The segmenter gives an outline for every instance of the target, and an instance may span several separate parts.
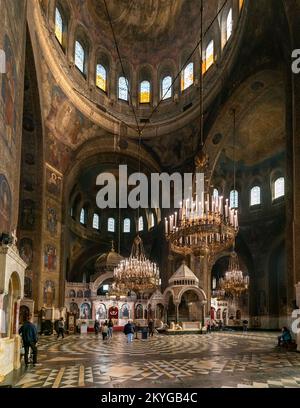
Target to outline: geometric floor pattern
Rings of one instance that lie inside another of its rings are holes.
[[[173,336],[157,335],[147,340],[135,339],[132,344],[127,344],[125,335],[116,332],[112,340],[106,342],[93,334],[83,335],[74,335],[58,340],[53,336],[40,337],[38,346],[40,367],[23,368],[5,381],[19,388],[40,387],[45,388],[106,387],[188,387],[233,388],[300,388],[300,354],[275,348],[278,333],[256,333],[216,332],[205,335],[179,335]]]

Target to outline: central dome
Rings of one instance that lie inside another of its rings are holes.
[[[184,0],[111,0],[107,2],[108,9],[113,25],[116,30],[118,35],[129,40],[144,40],[148,37],[158,37],[162,35],[169,35],[174,32],[182,11]],[[107,16],[104,2],[97,0],[89,0],[89,9],[91,14],[99,19],[102,26],[104,22],[108,26]]]

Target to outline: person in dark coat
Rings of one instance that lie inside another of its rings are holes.
[[[100,325],[98,320],[95,320],[94,326],[95,334],[97,335],[99,333]]]
[[[109,319],[108,326],[108,337],[111,338],[113,337],[113,327],[114,325],[112,319]]]
[[[24,353],[25,366],[28,367],[28,359],[29,349],[31,348],[33,356],[33,365],[35,366],[37,363],[37,348],[36,344],[38,340],[37,331],[36,326],[32,323],[30,321],[30,316],[25,316],[25,319],[23,324],[19,330],[19,334],[22,336],[22,340],[25,354]]]
[[[64,338],[64,320],[62,316],[58,322],[58,329],[57,340],[61,334],[62,338]]]
[[[127,337],[127,343],[131,343],[133,340],[134,331],[134,327],[131,321],[129,320],[127,324],[124,327],[124,333]]]

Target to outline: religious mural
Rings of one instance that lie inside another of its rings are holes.
[[[61,177],[59,173],[55,172],[48,168],[46,170],[46,187],[48,192],[53,195],[59,198],[61,194],[62,177]]]
[[[19,252],[21,257],[23,260],[28,266],[32,263],[33,259],[33,242],[31,239],[27,238],[22,238],[20,242],[19,248]]]
[[[52,207],[48,207],[47,210],[47,229],[51,234],[52,235],[56,235],[57,231],[57,213],[56,209]]]
[[[129,305],[127,304],[123,304],[121,308],[121,310],[120,317],[123,318],[129,318]]]
[[[28,298],[32,299],[32,279],[30,277],[26,276],[25,275],[24,284],[24,295],[27,299]]]
[[[91,308],[89,304],[87,303],[83,303],[80,307],[80,318],[83,319],[91,319]]]
[[[2,76],[1,95],[1,102],[0,107],[3,107],[0,111],[0,134],[4,140],[5,143],[11,152],[13,143],[15,143],[16,123],[16,107],[17,83],[16,62],[12,50],[11,43],[9,37],[5,34],[4,41],[4,50],[6,54],[6,74]]]
[[[79,310],[78,305],[74,302],[73,301],[70,305],[70,313],[77,315],[75,316],[78,317],[79,317]]]
[[[97,318],[100,319],[107,319],[107,313],[105,304],[101,303],[99,306],[98,310],[97,311]]]
[[[21,205],[21,221],[22,229],[25,229],[30,230],[34,229],[35,223],[35,204],[32,200],[28,199],[23,199]]]
[[[0,174],[0,234],[3,232],[10,233],[11,227],[11,215],[12,201],[10,188],[8,182],[6,178],[3,174]]]
[[[46,246],[45,244],[44,257],[44,265],[47,270],[52,271],[56,270],[57,258],[57,253],[56,248],[52,245],[47,244]]]
[[[44,285],[43,298],[44,303],[49,307],[52,306],[53,303],[55,298],[55,286],[54,282],[50,280],[46,280]]]

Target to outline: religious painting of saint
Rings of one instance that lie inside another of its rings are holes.
[[[45,247],[44,254],[44,266],[50,271],[52,271],[56,269],[57,255],[56,249],[54,246],[50,245],[46,245]]]
[[[32,262],[33,258],[33,243],[31,239],[27,238],[22,238],[20,242],[19,250],[20,256],[25,263],[29,266]]]
[[[123,304],[121,308],[121,317],[127,319],[125,318],[129,318],[129,308],[128,304]]]
[[[99,307],[97,311],[98,319],[105,319],[107,318],[106,307],[105,305],[101,303],[99,306]]]
[[[48,279],[45,283],[44,287],[43,300],[47,307],[48,307],[52,306],[55,298],[55,285],[53,281],[49,280]]]
[[[57,232],[57,213],[55,208],[48,207],[47,210],[47,230],[53,235],[55,235]]]
[[[143,306],[141,304],[137,304],[139,305],[136,305],[135,312],[135,318],[138,319],[143,319]]]
[[[6,233],[10,233],[11,225],[11,212],[12,202],[10,189],[6,177],[2,174],[0,174],[0,233],[4,232]]]
[[[91,308],[89,304],[87,303],[83,303],[80,308],[80,318],[83,319],[90,319],[91,317]]]
[[[62,180],[61,176],[57,173],[48,168],[47,167],[46,174],[46,185],[47,191],[57,197],[60,197],[61,191],[61,184]]]
[[[16,128],[16,105],[17,107],[16,98],[17,82],[16,65],[9,37],[5,34],[4,41],[4,49],[6,56],[6,73],[2,79],[1,94],[3,110],[2,115],[2,120],[0,120],[5,128],[1,130],[5,133],[2,136],[10,151],[15,138]]]
[[[23,229],[31,230],[34,229],[35,221],[35,204],[32,200],[28,199],[26,199],[22,201],[21,208],[21,224]]]
[[[29,277],[25,276],[24,283],[24,296],[27,298],[32,298],[32,279]]]
[[[79,309],[77,303],[73,302],[70,305],[70,313],[74,314],[75,315],[77,316],[75,317],[79,317]]]

